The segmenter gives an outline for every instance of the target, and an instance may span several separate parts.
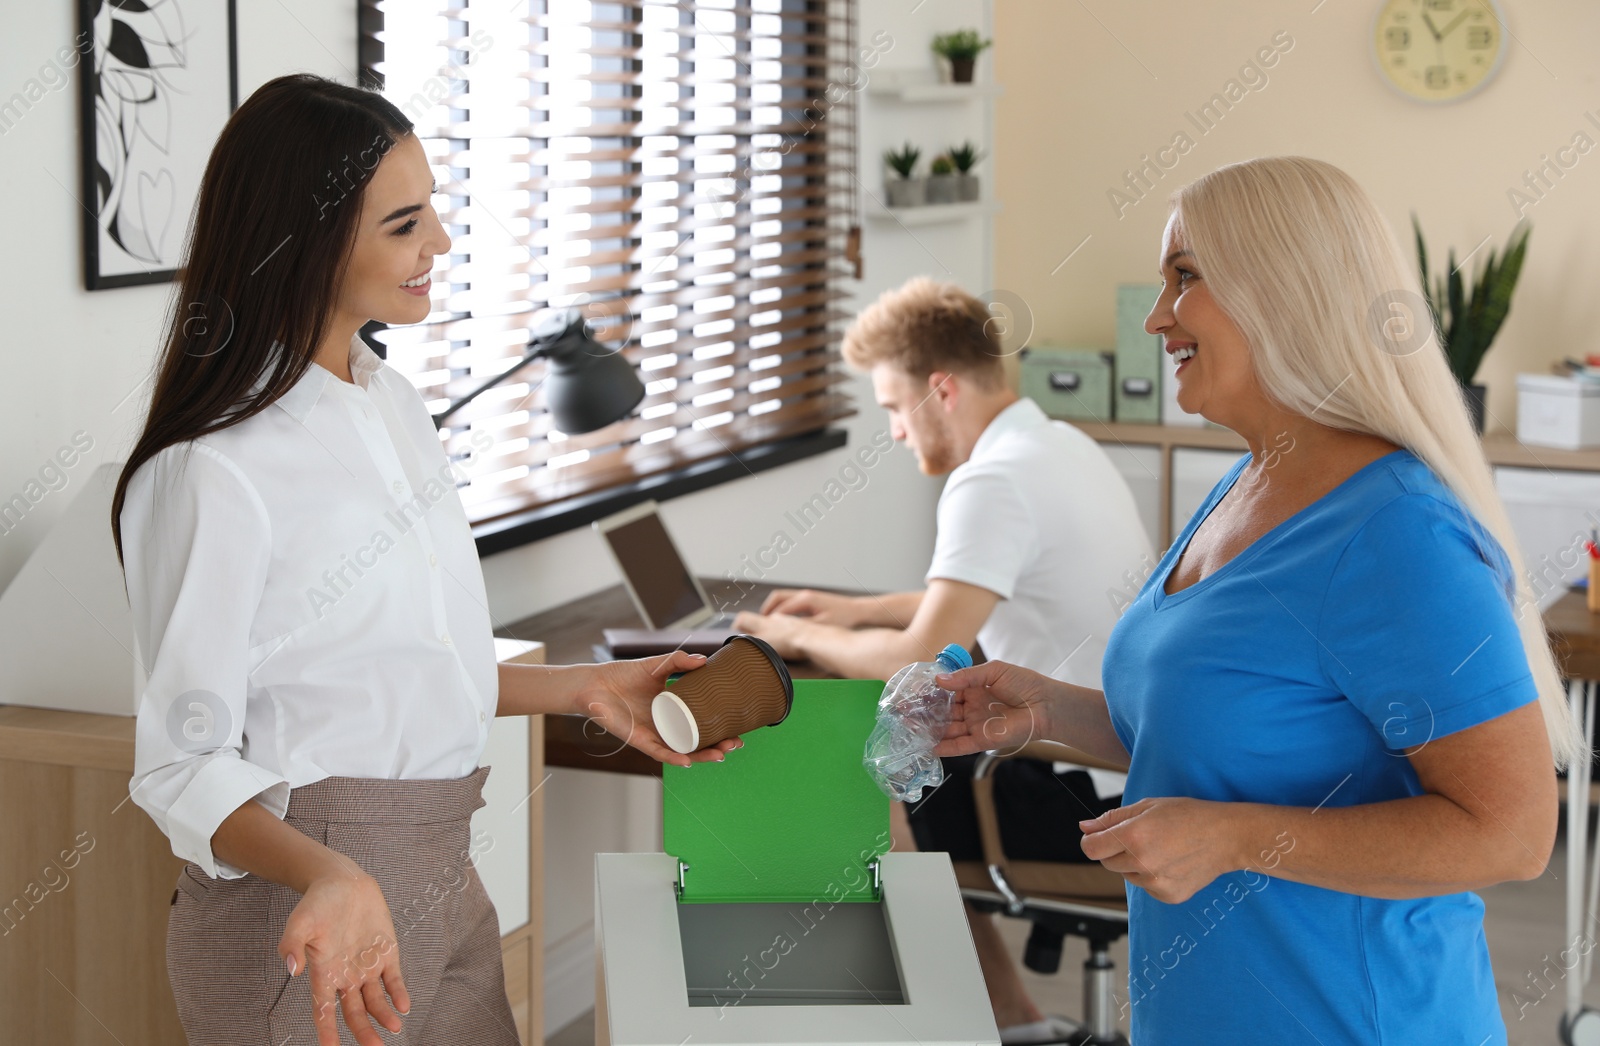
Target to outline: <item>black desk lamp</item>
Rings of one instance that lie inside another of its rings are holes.
[[[535,325],[529,348],[523,359],[433,417],[438,428],[447,418],[487,390],[502,383],[538,357],[548,359],[550,368],[543,384],[547,406],[556,429],[568,435],[591,432],[625,418],[643,398],[646,391],[635,370],[621,353],[608,349],[597,342],[577,308],[550,310]]]

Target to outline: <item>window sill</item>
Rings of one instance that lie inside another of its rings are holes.
[[[473,534],[480,557],[504,551],[575,529],[647,500],[665,501],[846,446],[847,436],[845,430],[831,428],[749,448],[739,452],[697,462],[682,469],[645,477],[626,486],[614,487],[473,526]]]

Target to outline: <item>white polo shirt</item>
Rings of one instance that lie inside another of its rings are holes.
[[[1032,400],[1023,397],[1000,412],[982,432],[968,461],[951,471],[938,504],[935,549],[926,580],[947,579],[982,587],[1002,597],[976,636],[987,658],[1016,664],[1074,684],[1101,689],[1100,662],[1121,604],[1113,597],[1127,589],[1126,570],[1140,577],[1155,560],[1130,490],[1098,442],[1068,423],[1050,420]]]

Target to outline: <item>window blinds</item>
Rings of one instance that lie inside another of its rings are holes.
[[[440,437],[467,482],[460,491],[473,523],[492,521],[768,443],[814,433],[852,412],[838,360],[847,241],[854,214],[855,129],[851,0],[755,0],[712,2],[506,0],[360,0],[362,69],[411,120],[440,179],[436,207],[454,244],[435,270],[431,315],[421,325],[379,331],[388,362],[414,382],[435,414],[522,356],[536,312],[547,307],[579,306],[606,345],[618,347],[641,369],[647,396],[631,418],[583,436],[553,431],[539,391],[545,364],[538,360],[453,415]]]

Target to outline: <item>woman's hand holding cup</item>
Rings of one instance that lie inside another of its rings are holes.
[[[598,666],[592,682],[581,693],[576,711],[587,716],[604,730],[656,760],[686,767],[693,762],[720,761],[731,751],[743,746],[743,741],[735,736],[685,755],[675,752],[664,743],[652,720],[651,706],[654,699],[666,686],[667,679],[674,674],[694,671],[706,663],[706,656],[678,650],[664,655],[633,660],[613,661]]]

